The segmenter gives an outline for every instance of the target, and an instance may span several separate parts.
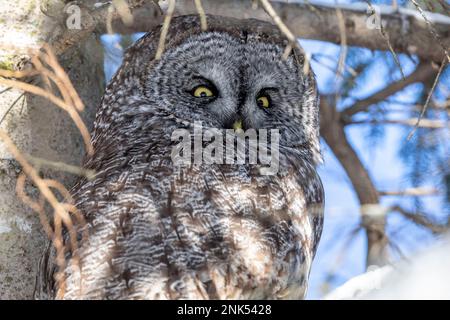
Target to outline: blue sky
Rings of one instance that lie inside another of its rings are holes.
[[[358,200],[345,173],[324,142],[323,145],[324,164],[318,169],[326,192],[325,223],[322,238],[311,273],[309,290],[307,298],[316,299],[321,297],[324,282],[329,272],[334,271],[335,276],[331,284],[332,288],[363,272],[365,267],[366,243],[363,231],[355,233],[360,221]],[[386,125],[384,135],[375,143],[368,137],[369,125],[353,125],[346,129],[350,141],[373,178],[376,186],[380,190],[401,190],[410,186],[407,178],[404,164],[399,156],[399,146],[409,142],[405,140],[405,127]],[[340,51],[340,46],[320,41],[300,40],[301,44],[308,53],[319,53],[331,56],[334,60],[325,58],[319,63],[312,60],[312,68],[316,75],[320,92],[329,93],[339,87],[335,75],[336,66]],[[406,221],[397,214],[388,215],[388,233],[404,254],[409,255],[429,245],[435,240],[429,232]],[[390,78],[401,79],[398,70],[390,73],[383,60],[373,54],[370,50],[364,49],[359,54],[378,59],[365,83],[351,94],[357,98],[364,98],[386,86]],[[114,35],[104,35],[101,40],[107,48],[105,59],[105,74],[109,80],[121,62],[120,36]],[[428,196],[424,200],[425,209],[439,217],[449,213],[444,210],[442,196]],[[409,102],[414,100],[421,85],[412,85],[395,96],[397,101]],[[383,204],[401,204],[411,209],[411,199],[407,197],[386,197],[381,199]],[[414,61],[403,55],[399,55],[403,71],[407,74],[414,70]],[[351,104],[352,99],[343,99],[338,108]],[[448,88],[448,75],[443,84]],[[404,106],[392,104],[388,106],[401,108]],[[132,36],[135,41],[141,34]],[[397,257],[393,251],[393,259]]]
[[[311,274],[308,298],[319,298],[322,294],[321,289],[328,272],[332,270],[337,270],[337,276],[333,282],[334,286],[339,285],[349,278],[364,272],[365,265],[366,241],[363,232],[359,231],[350,243],[348,240],[359,223],[359,207],[358,200],[345,173],[325,143],[322,143],[325,163],[318,169],[324,184],[326,196],[326,215],[323,236]],[[405,177],[406,173],[404,164],[399,155],[400,144],[411,143],[405,140],[405,129],[397,125],[386,125],[384,135],[379,143],[375,144],[367,137],[368,125],[350,126],[345,130],[349,140],[371,175],[377,188],[381,190],[402,190],[409,186],[409,181]],[[405,255],[411,254],[429,245],[434,239],[429,232],[406,221],[400,216],[393,214],[388,217],[388,232]],[[385,61],[379,59],[377,67],[372,70],[370,77],[365,83],[353,96],[359,98],[364,98],[385,87],[387,82]],[[340,46],[320,41],[299,40],[308,53],[322,53],[339,58]],[[330,92],[330,83],[335,77],[335,72],[312,60],[312,68],[316,74],[320,92]],[[428,196],[424,200],[426,210],[440,216],[444,216],[442,196]],[[415,95],[421,85],[412,85],[396,95],[396,101],[414,101]],[[411,207],[411,198],[405,197],[382,197],[382,203],[386,205],[393,204],[401,204],[406,207]],[[400,62],[406,75],[413,71],[415,67],[413,62],[403,55],[399,55]],[[400,71],[390,75],[396,80],[400,79]],[[348,101],[343,100],[342,105],[349,106]],[[365,54],[371,54],[370,50],[363,50]],[[392,104],[388,107],[405,107]],[[332,69],[336,70],[336,62]],[[344,256],[339,258],[343,250]]]

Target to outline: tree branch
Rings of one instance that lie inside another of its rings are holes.
[[[437,195],[440,193],[438,189],[426,187],[420,187],[416,188],[408,188],[404,190],[396,191],[379,191],[379,195],[382,196],[428,196]]]
[[[428,79],[436,73],[432,66],[430,62],[423,62],[418,65],[414,72],[407,76],[404,80],[400,80],[391,84],[368,97],[364,99],[359,100],[352,105],[341,112],[341,119],[346,123],[350,122],[352,116],[359,112],[367,111],[370,106],[380,102],[408,86],[414,83],[422,82]]]
[[[56,38],[51,38],[49,42],[57,55],[61,54],[74,45],[75,45],[92,35],[93,31],[97,34],[113,33],[130,34],[137,32],[145,32],[150,30],[162,22],[163,12],[155,1],[127,0],[128,10],[124,10],[122,2],[120,6],[116,3],[119,8],[114,7],[114,3],[110,1],[100,1],[80,0],[75,3],[80,8],[81,20],[81,30],[75,29],[65,29],[64,33],[60,34]],[[49,9],[53,18],[61,20],[60,25],[65,25],[65,20],[68,16],[63,7],[58,7]],[[126,11],[127,18],[125,20],[123,11]]]
[[[341,11],[345,26],[346,41],[348,46],[360,46],[375,50],[391,50],[384,37],[388,37],[393,51],[417,54],[421,59],[441,62],[445,55],[443,47],[447,49],[450,45],[450,18],[440,14],[425,12],[428,20],[433,23],[435,31],[440,36],[441,44],[430,36],[428,28],[422,16],[415,10],[400,8],[396,11],[390,6],[380,6],[385,34],[384,36],[376,29],[367,26],[367,3],[353,3],[349,5],[330,5],[309,3],[290,3],[272,0],[271,5],[287,27],[296,37],[326,41],[341,44],[341,32],[339,18],[336,14],[336,8]],[[110,11],[110,1],[80,1],[82,12],[82,30],[67,30],[67,35],[57,42],[63,47],[74,44],[88,36],[94,31],[99,34],[107,32],[108,26],[106,22],[110,21],[112,30],[117,33],[127,34],[137,32],[146,32],[162,22],[162,12],[154,1],[128,0],[130,12],[133,16],[133,24],[126,24],[117,10]],[[240,18],[253,18],[273,22],[262,8],[254,8],[254,2],[238,0],[204,0],[202,3],[205,13]],[[178,0],[175,15],[198,14],[198,10],[194,1],[184,0]],[[65,13],[59,12],[59,16],[66,17]]]
[[[350,144],[345,134],[344,127],[340,119],[339,113],[334,106],[330,105],[325,98],[320,100],[320,133],[336,157],[343,167],[350,180],[357,195],[362,208],[366,206],[374,205],[378,205],[379,201],[378,193],[366,169],[353,148]],[[387,240],[384,231],[385,220],[384,216],[372,216],[363,214],[362,217],[368,241],[367,266],[374,265],[384,265],[387,261],[387,254],[386,250]]]
[[[418,122],[418,118],[411,118],[409,119],[404,119],[390,120],[392,119],[377,120],[373,119],[369,120],[363,120],[359,121],[353,120],[345,123],[351,125],[356,124],[369,124],[373,125],[386,124],[394,124],[406,126],[416,126],[417,122]],[[447,122],[438,120],[425,119],[421,119],[419,124],[417,126],[421,128],[434,129],[438,129],[449,128],[450,126]]]
[[[435,234],[443,234],[449,231],[450,227],[450,216],[446,224],[441,224],[431,221],[425,214],[419,213],[414,213],[410,212],[398,205],[395,205],[390,208],[391,211],[394,211],[399,213],[406,218],[417,224],[422,226],[428,229]]]
[[[347,45],[364,47],[375,50],[389,50],[389,46],[382,34],[376,29],[372,29],[367,26],[367,12],[368,5],[364,3],[354,3],[346,5],[335,4],[331,5],[309,3],[290,3],[272,0],[271,4],[286,25],[297,37],[327,41],[339,44],[341,43],[341,34],[339,26],[339,19],[336,13],[336,9],[340,9],[344,18]],[[397,12],[391,6],[381,5],[380,9],[386,36],[390,39],[390,43],[394,51],[415,54],[424,59],[441,62],[445,55],[442,45],[431,36],[429,30],[421,14],[414,9],[398,8]],[[232,0],[210,0],[202,2],[206,13],[241,18],[255,18],[270,21],[261,8],[256,9],[252,8],[252,1]],[[450,45],[450,18],[444,15],[426,12],[427,19],[433,23],[436,33],[440,35],[441,42],[447,49]],[[193,1],[181,1],[177,8],[178,15],[195,14],[196,10]]]

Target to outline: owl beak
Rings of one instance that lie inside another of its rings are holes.
[[[234,122],[232,128],[233,126],[233,129],[237,132],[243,132],[243,129],[242,120],[240,119]]]

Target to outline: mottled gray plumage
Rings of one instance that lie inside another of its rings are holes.
[[[287,42],[275,26],[260,21],[208,16],[208,31],[201,32],[198,16],[185,16],[172,19],[162,60],[154,60],[161,28],[151,31],[128,50],[121,67],[107,88],[96,117],[93,132],[94,155],[86,158],[84,166],[97,172],[94,180],[81,179],[72,190],[76,205],[86,217],[89,239],[80,243],[81,271],[74,271],[69,264],[65,271],[67,288],[62,292],[53,279],[55,267],[50,249],[44,256],[38,278],[37,296],[95,299],[196,299],[219,298],[257,299],[302,298],[305,294],[310,268],[322,230],[323,216],[323,189],[315,167],[320,158],[318,128],[318,110],[316,84],[311,71],[304,75],[304,57],[296,48],[285,61],[281,58]],[[205,164],[180,167],[174,165],[170,157],[173,144],[171,134],[177,128],[192,129],[193,121],[201,121],[205,127],[228,128],[238,118],[243,118],[244,128],[278,128],[280,132],[280,169],[276,175],[260,175],[257,165]],[[192,96],[191,90],[206,81],[217,87],[217,99],[200,99]],[[256,103],[256,94],[268,87],[273,107],[263,111]]]

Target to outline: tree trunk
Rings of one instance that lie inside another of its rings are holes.
[[[0,143],[0,299],[31,299],[33,291],[37,266],[46,238],[37,215],[18,198],[15,191],[16,180],[22,169],[5,148],[4,144]],[[8,133],[18,147],[23,153],[49,160],[79,165],[84,153],[84,146],[79,132],[66,112],[53,105],[45,99],[27,94],[19,90],[11,89],[0,95],[0,120],[5,115],[0,127]],[[55,46],[55,41],[68,33],[65,24],[57,20],[65,17],[62,13],[65,5],[63,1],[26,0],[2,1],[0,5],[0,65],[2,69],[18,70],[27,64],[28,50],[21,45],[36,46],[45,41]],[[83,42],[73,45],[58,57],[60,63],[69,76],[86,107],[82,116],[89,128],[90,127],[103,90],[104,83],[102,65],[103,58],[101,45],[92,33]],[[76,180],[74,176],[42,170],[43,176],[57,179],[69,187]],[[25,189],[34,199],[38,193],[31,185]],[[81,30],[72,30],[73,38]],[[10,106],[18,99],[17,103],[9,110]],[[7,88],[0,86],[0,92]]]
[[[387,251],[387,239],[385,233],[385,214],[376,214],[381,210],[378,193],[366,169],[353,148],[347,139],[342,122],[340,118],[340,114],[333,105],[328,104],[324,96],[320,103],[321,126],[320,131],[321,135],[340,163],[343,167],[351,182],[361,206],[362,224],[366,231],[367,243],[366,268],[373,265],[381,266],[386,264],[388,260]]]

